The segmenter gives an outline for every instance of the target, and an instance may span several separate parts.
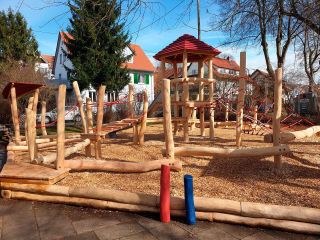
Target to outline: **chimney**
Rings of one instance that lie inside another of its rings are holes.
[[[228,56],[227,55],[227,60],[230,61],[230,57]]]

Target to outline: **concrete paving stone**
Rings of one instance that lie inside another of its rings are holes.
[[[0,216],[3,216],[11,212],[10,211],[10,210],[14,202],[13,200],[1,199],[0,202],[1,200],[0,207]]]
[[[212,227],[207,230],[203,231],[200,232],[195,235],[199,240],[215,239],[224,240],[236,240],[238,239],[234,237],[228,233],[227,233],[220,229],[215,227]]]
[[[264,229],[263,232],[264,232],[278,240],[303,240],[307,239],[308,236],[304,234],[301,234],[289,232],[274,230]]]
[[[95,230],[99,228],[104,227],[115,225],[121,223],[116,217],[112,217],[108,216],[109,217],[101,218],[90,218],[72,222],[73,225],[77,233],[78,234]]]
[[[252,235],[246,237],[241,240],[277,240],[277,239],[270,235],[262,231],[260,231]]]
[[[149,228],[147,229],[152,228],[153,228],[163,224],[160,220],[155,220],[155,219],[142,216],[138,216],[136,221],[141,225],[144,227]]]
[[[123,240],[143,240],[141,239],[146,240],[156,240],[158,239],[153,236],[153,235],[146,231],[142,232],[125,237],[119,239]]]
[[[106,227],[95,230],[95,232],[97,236],[100,240],[111,239],[116,239],[132,235],[144,231],[144,227],[143,229],[138,223],[122,223],[120,224],[108,227]]]
[[[20,225],[19,227],[11,228],[10,229],[5,227],[5,225],[2,231],[2,236],[1,240],[21,240],[30,239],[35,240],[40,239],[39,234],[39,233],[37,230],[36,224],[35,223],[31,225]]]
[[[173,223],[167,223],[169,224],[163,223],[162,224],[153,228],[148,228],[149,232],[150,232],[157,238],[162,240],[171,239],[194,239],[194,237],[192,234]]]
[[[63,213],[59,208],[57,209],[53,208],[37,207],[39,208],[35,208],[36,218],[38,225],[39,230],[41,239],[55,239],[75,235],[76,233],[70,220]]]
[[[114,212],[114,214],[119,220],[120,221],[124,223],[129,222],[135,222],[139,216],[139,215],[133,213],[125,212]]]
[[[95,233],[93,232],[86,232],[84,233],[72,236],[69,236],[62,239],[66,240],[99,240]]]
[[[214,227],[216,224],[217,223],[201,221],[197,221],[196,224],[192,225],[188,225],[188,224],[177,221],[178,222],[173,222],[176,224],[180,227],[193,234],[195,234],[208,229]]]
[[[228,233],[234,237],[237,238],[241,239],[251,235],[259,231],[259,229],[241,225],[235,225],[223,223],[216,223],[214,226]]]

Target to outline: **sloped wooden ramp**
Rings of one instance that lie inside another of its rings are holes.
[[[0,182],[28,183],[43,184],[54,184],[62,179],[68,175],[70,169],[64,169],[58,170],[44,166],[21,162],[12,162],[5,164],[0,174]]]
[[[102,128],[103,134],[107,134],[116,132],[127,129],[132,127],[136,124],[140,123],[141,119],[140,115],[139,117],[135,117],[123,119],[119,121],[116,121],[105,124],[103,124]]]

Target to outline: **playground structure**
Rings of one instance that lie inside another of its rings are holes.
[[[25,127],[26,136],[21,136],[19,126],[14,124],[15,134],[14,141],[8,145],[8,161],[0,175],[0,185],[2,197],[7,198],[70,204],[98,208],[137,212],[147,212],[156,213],[161,212],[161,206],[166,205],[170,212],[160,220],[169,221],[171,216],[185,216],[187,206],[184,198],[178,197],[170,197],[170,189],[161,190],[160,196],[149,194],[85,187],[72,187],[57,185],[52,185],[66,176],[70,170],[77,171],[91,170],[130,173],[141,173],[154,170],[160,170],[164,165],[169,166],[171,170],[181,170],[182,166],[178,156],[208,156],[230,158],[248,158],[274,156],[275,167],[276,171],[281,171],[281,156],[290,152],[289,146],[282,144],[285,133],[280,133],[282,69],[276,70],[274,114],[272,140],[272,146],[260,148],[241,148],[242,143],[244,126],[245,65],[245,53],[241,53],[241,68],[236,122],[227,121],[223,123],[214,122],[214,109],[219,101],[214,99],[214,85],[215,81],[212,76],[212,66],[210,58],[218,52],[210,48],[205,51],[195,48],[191,49],[184,49],[189,44],[182,44],[182,48],[177,51],[158,55],[161,60],[162,73],[166,62],[171,63],[176,69],[179,62],[183,64],[183,78],[163,79],[162,97],[163,115],[162,119],[165,139],[165,150],[164,154],[166,158],[144,162],[129,162],[102,160],[102,142],[107,134],[129,128],[133,128],[133,143],[143,146],[148,114],[147,92],[144,92],[143,116],[135,116],[133,109],[133,85],[129,85],[129,93],[127,102],[129,113],[129,117],[120,121],[103,124],[103,114],[105,86],[99,87],[97,123],[93,127],[92,106],[90,100],[86,99],[86,109],[84,109],[78,85],[75,81],[73,87],[76,95],[82,121],[82,133],[72,134],[65,133],[65,128],[64,124],[66,87],[61,85],[58,91],[58,104],[57,135],[48,135],[44,121],[40,124],[42,136],[36,136],[36,106],[38,102],[39,86],[34,86],[29,92],[34,92],[26,111],[27,119]],[[320,210],[311,208],[272,205],[212,198],[194,197],[195,215],[197,219],[276,228],[286,230],[316,234],[320,234]],[[214,143],[215,138],[214,133],[215,127],[235,125],[235,149],[197,146],[175,146],[174,135],[182,124],[184,143],[188,142],[192,124],[199,125],[200,136],[205,137],[206,124],[210,129],[209,140]],[[16,84],[10,84],[9,89],[14,123],[19,123],[16,102]],[[187,78],[187,62],[199,60],[199,76],[195,78]],[[189,87],[191,86],[199,86],[199,100],[189,99]],[[15,162],[14,156],[27,151],[30,160],[26,163]],[[94,155],[95,159],[76,159],[71,155],[85,149],[86,158]],[[296,139],[307,136],[320,130],[316,127],[304,134],[293,133]],[[204,108],[210,109],[210,120],[208,124],[204,121]],[[161,184],[170,182],[170,173],[167,169],[166,175],[161,178]],[[191,117],[195,109],[200,111],[200,120],[196,121]],[[256,110],[253,117],[253,123],[260,127]],[[204,65],[208,62],[208,78],[204,78]],[[185,43],[191,41],[195,46],[204,47],[188,37]],[[45,115],[45,103],[41,104],[42,121]],[[204,92],[207,86],[210,95],[206,100]],[[171,88],[175,94],[172,102]],[[228,110],[233,111],[232,107],[227,104]]]

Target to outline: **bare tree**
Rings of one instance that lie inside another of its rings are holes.
[[[289,16],[284,15],[281,10],[286,0],[214,0],[220,7],[218,15],[214,15],[213,18],[212,25],[214,29],[229,33],[229,37],[225,44],[244,45],[248,46],[250,44],[261,45],[263,51],[268,73],[274,80],[274,71],[271,63],[269,45],[274,42],[276,46],[277,62],[277,67],[283,67],[285,62],[287,52],[290,45],[301,29],[301,23],[297,20]]]
[[[304,69],[309,81],[309,92],[314,91],[315,81],[315,76],[318,71],[319,73],[320,67],[320,35],[306,27],[303,32],[303,33],[298,36],[299,42],[298,46],[298,50],[300,54],[298,54],[302,56],[302,63],[304,67]]]

